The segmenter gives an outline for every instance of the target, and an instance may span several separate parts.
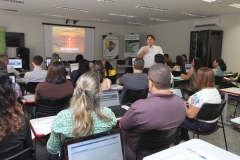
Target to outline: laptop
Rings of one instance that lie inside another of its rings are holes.
[[[71,63],[70,66],[70,71],[73,72],[74,70],[78,70],[79,66],[79,64],[77,63]]]
[[[192,66],[191,64],[185,64],[185,70],[187,74]]]
[[[115,129],[117,130],[113,130],[100,133],[87,136],[83,137],[66,140],[64,143],[64,147],[65,159],[68,160],[125,160],[124,152],[123,148],[122,137],[121,129]]]
[[[9,78],[13,81],[11,82],[16,83],[16,77],[14,75],[10,75]]]
[[[101,106],[110,108],[113,112],[115,114],[116,118],[121,118],[127,111],[128,107],[126,106],[121,106],[119,96],[118,90],[106,90],[108,91],[103,91],[100,101],[100,104]]]
[[[51,61],[50,57],[49,59],[48,57],[46,60],[46,66],[48,67]],[[61,58],[59,58],[59,61],[61,61]]]
[[[183,98],[182,93],[180,89],[175,89],[171,88],[170,91],[174,94],[180,97],[181,98]]]
[[[11,66],[16,69],[21,69],[22,67],[22,59],[9,59],[9,61],[8,65]]]

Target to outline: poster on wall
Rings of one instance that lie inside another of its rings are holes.
[[[5,29],[4,28],[0,28],[0,55],[6,55],[6,46],[5,33]]]
[[[125,58],[132,57],[136,57],[139,50],[139,43],[140,35],[138,34],[132,34],[130,35],[125,35],[124,42],[125,43],[124,48],[124,56]]]
[[[118,59],[119,55],[119,38],[118,36],[108,35],[103,35],[103,59]]]

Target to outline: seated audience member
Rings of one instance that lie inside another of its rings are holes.
[[[115,76],[116,74],[116,69],[113,68],[111,64],[112,63],[110,63],[107,61],[103,61],[103,65],[105,69],[104,70],[104,75],[107,76]]]
[[[109,90],[111,85],[111,80],[107,78],[105,78],[104,73],[104,67],[101,61],[102,60],[96,60],[93,65],[92,67],[92,71],[93,71],[99,74],[100,78],[100,82],[102,87],[102,90]]]
[[[185,73],[185,65],[183,59],[181,55],[178,55],[176,58],[176,63],[174,67],[173,66],[172,71],[179,71]]]
[[[71,81],[67,80],[66,79],[66,72],[64,64],[61,62],[57,61],[50,65],[49,66],[46,78],[45,77],[45,82],[42,82],[38,84],[35,90],[35,101],[39,100],[38,99],[38,98],[55,99],[61,98],[72,95],[74,89],[72,84]],[[35,117],[35,109],[34,107],[32,111],[33,117]]]
[[[50,62],[50,64],[51,66],[54,62],[59,61],[60,58],[58,54],[54,53],[55,54],[52,54]]]
[[[45,81],[46,75],[47,75],[47,71],[42,69],[43,63],[43,58],[39,55],[35,56],[34,56],[32,60],[32,64],[34,67],[33,71],[27,72],[26,72],[24,77],[26,85],[27,84],[30,82],[41,82]]]
[[[29,147],[33,147],[32,143],[30,125],[29,126],[29,121],[24,115],[24,113],[22,107],[18,102],[17,104],[17,99],[16,94],[12,88],[11,83],[8,72],[4,69],[0,68],[0,100],[1,98],[0,112],[0,160],[5,159]]]
[[[9,62],[8,57],[7,55],[0,55],[0,59],[7,67],[7,71],[8,73],[12,73],[16,76],[19,76],[21,74],[12,66],[8,65]]]
[[[239,87],[240,73],[239,71],[236,76],[237,77],[224,78],[224,79],[226,82],[224,85],[225,88],[234,87]]]
[[[195,87],[195,83],[196,75],[197,71],[202,67],[202,63],[201,59],[197,58],[194,58],[191,63],[192,66],[187,74],[188,75],[182,74],[181,73],[181,78],[185,80],[189,80],[189,85],[183,87],[185,88],[183,89],[187,89],[188,91],[195,92],[199,90]]]
[[[114,113],[109,108],[105,107],[100,107],[101,86],[98,74],[89,71],[85,73],[77,80],[76,84],[75,93],[72,98],[70,103],[70,107],[60,112],[53,120],[51,130],[51,134],[50,138],[47,143],[47,149],[49,153],[54,154],[60,153],[64,140],[68,137],[80,137],[84,136],[98,133],[106,131],[112,129],[112,127],[116,125],[117,122]]]
[[[123,139],[124,147],[126,158],[132,160],[136,160],[135,153],[136,146],[143,132],[151,130],[162,130],[174,128],[180,126],[184,120],[186,116],[185,104],[183,99],[171,93],[169,86],[170,86],[170,80],[171,76],[169,67],[164,64],[153,64],[149,70],[149,88],[153,94],[146,99],[139,100],[132,104],[129,109],[121,119],[120,126],[126,132],[123,132]],[[153,153],[149,151],[147,152],[140,152],[140,156],[138,159]]]
[[[170,59],[168,54],[164,54],[165,61],[170,68],[172,66],[172,62],[171,57]]]
[[[140,58],[136,58],[134,61],[133,66],[132,64],[133,69],[133,73],[127,73],[125,74],[120,78],[115,83],[123,86],[123,91],[121,93],[120,97],[121,101],[122,101],[125,94],[128,89],[134,90],[147,89],[148,87],[148,75],[145,73],[143,73],[144,65],[144,60]]]
[[[196,77],[196,81],[195,83],[196,87],[201,88],[201,91],[197,92],[188,99],[188,103],[189,104],[185,105],[186,113],[187,116],[184,121],[182,125],[194,131],[201,130],[199,131],[207,132],[212,130],[216,127],[217,123],[217,119],[216,119],[212,121],[199,121],[198,129],[196,126],[197,119],[196,121],[195,118],[204,103],[212,103],[216,104],[217,103],[221,103],[221,97],[218,91],[215,87],[215,78],[214,73],[211,68],[203,67],[197,71]],[[186,141],[189,140],[188,130],[182,127],[181,131],[181,135],[178,141],[182,140]]]
[[[187,64],[187,58],[186,54],[182,54],[182,59],[183,57],[184,64]]]
[[[156,54],[154,57],[155,64],[156,63],[161,63],[167,65],[164,57],[162,54]],[[174,78],[171,72],[170,71],[171,75],[171,80],[170,82],[172,85],[173,81],[173,77]]]
[[[83,55],[82,54],[78,54],[75,59],[75,62],[78,63],[79,63],[79,61],[84,59]]]
[[[226,71],[227,67],[224,61],[222,60],[224,59],[218,58],[214,60],[213,63],[214,69],[213,69],[215,76],[223,76],[224,75],[224,71]]]
[[[81,75],[89,71],[90,71],[89,62],[88,60],[82,59],[80,61],[79,59],[79,63],[78,61],[79,65],[78,70],[74,70],[74,71],[70,73],[71,81],[75,87],[76,82]]]
[[[17,98],[21,98],[22,96],[22,92],[20,88],[19,84],[12,82],[11,84],[12,88],[15,92],[17,96]],[[7,67],[1,60],[0,63],[0,68],[5,69],[3,70],[7,71]]]

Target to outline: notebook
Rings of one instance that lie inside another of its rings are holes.
[[[123,147],[121,129],[116,129],[118,130],[113,130],[83,137],[66,140],[64,143],[65,159],[68,160],[120,160],[125,160],[124,152]]]
[[[70,71],[73,72],[74,70],[78,70],[79,66],[79,64],[77,63],[71,63],[70,66]]]
[[[191,64],[185,64],[185,70],[187,74],[192,66]]]
[[[119,97],[118,90],[106,90],[108,91],[103,91],[100,101],[100,104],[101,106],[110,108],[114,113],[116,117],[117,118],[121,118],[127,111],[129,107],[127,106],[121,106]]]

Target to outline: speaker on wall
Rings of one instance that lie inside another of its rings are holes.
[[[16,53],[17,55],[16,56],[20,58],[21,60],[22,58],[22,63],[23,69],[28,70],[30,69],[29,61],[30,63],[29,58],[29,49],[24,47],[20,47],[16,49]]]

